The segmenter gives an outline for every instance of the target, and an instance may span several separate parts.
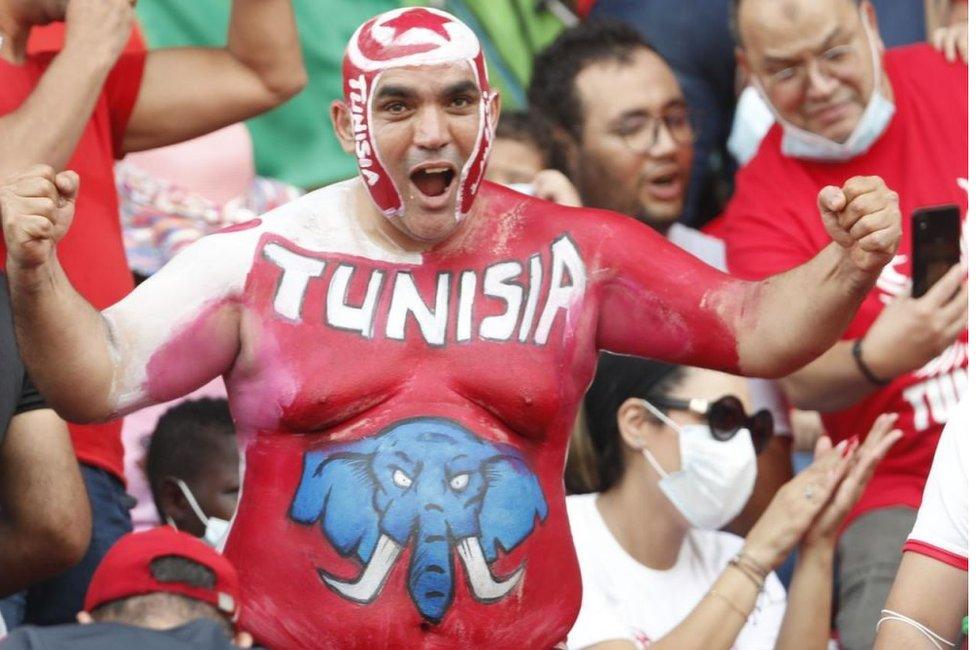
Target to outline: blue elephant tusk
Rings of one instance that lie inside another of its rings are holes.
[[[493,575],[477,538],[468,536],[457,545],[458,552],[466,570],[467,578],[472,592],[477,599],[482,602],[494,602],[506,596],[516,585],[524,575],[524,566],[521,566],[506,578],[499,580]]]
[[[359,578],[354,581],[345,581],[334,576],[322,569],[318,569],[318,573],[323,582],[331,589],[345,598],[361,603],[369,603],[379,594],[394,564],[402,551],[402,547],[386,535],[381,535],[372,556]]]

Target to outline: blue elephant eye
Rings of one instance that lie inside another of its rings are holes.
[[[457,491],[461,491],[469,484],[470,474],[466,473],[462,473],[464,474],[459,474],[453,477],[450,482],[450,486],[453,490]]]
[[[409,488],[412,484],[412,479],[408,476],[400,469],[396,469],[392,476],[394,484],[402,488]]]

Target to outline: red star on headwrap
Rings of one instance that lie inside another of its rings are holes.
[[[415,8],[403,12],[398,16],[380,24],[386,27],[391,27],[395,29],[393,40],[411,29],[416,28],[432,31],[441,36],[447,41],[451,40],[443,25],[452,21],[422,8]]]

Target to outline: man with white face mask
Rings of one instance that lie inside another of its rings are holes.
[[[239,456],[234,427],[226,400],[206,399],[185,401],[171,408],[161,417],[152,435],[146,457],[146,472],[160,521],[202,539],[212,546],[221,549],[238,500],[240,484]]]
[[[727,241],[730,271],[757,280],[805,262],[818,250],[822,240],[806,202],[819,185],[852,174],[878,175],[899,194],[904,228],[910,230],[909,217],[916,208],[955,203],[965,216],[968,208],[966,64],[951,61],[927,44],[885,51],[878,35],[874,7],[866,0],[736,0],[734,12],[739,61],[777,119],[753,160],[740,171],[722,232]],[[938,438],[951,405],[964,393],[968,360],[965,346],[967,295],[963,266],[954,267],[920,299],[908,299],[911,270],[911,241],[906,237],[840,342],[816,361],[780,382],[795,407],[820,411],[834,442],[853,434],[863,436],[880,413],[896,412],[906,440],[894,448],[851,515],[839,544],[841,600],[837,622],[845,648],[869,648],[874,640],[874,627],[898,566],[900,547],[913,523]]]

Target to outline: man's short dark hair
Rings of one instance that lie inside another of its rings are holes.
[[[169,409],[161,416],[151,437],[146,462],[146,474],[157,509],[163,517],[159,496],[162,482],[170,475],[194,482],[205,469],[209,460],[219,453],[225,442],[227,436],[234,436],[235,430],[226,399],[203,398],[184,401]]]
[[[231,622],[214,606],[204,601],[173,593],[158,592],[114,600],[97,607],[90,613],[93,619],[99,622],[115,622],[142,627],[154,619],[164,615],[187,623],[200,619],[214,620],[228,636],[233,638],[234,632]],[[216,577],[211,569],[188,558],[177,556],[164,556],[151,561],[150,570],[154,578],[161,582],[178,582],[192,587],[213,589],[216,583]]]
[[[543,160],[544,167],[548,168],[554,165],[553,157],[553,142],[550,128],[544,120],[530,111],[502,111],[495,133],[495,139],[506,139],[524,143],[538,150]]]
[[[535,57],[528,95],[530,106],[539,111],[550,124],[564,131],[578,141],[581,137],[583,124],[582,105],[576,86],[576,79],[583,69],[593,64],[608,61],[631,63],[635,50],[643,48],[656,53],[653,47],[644,40],[640,33],[625,23],[611,20],[592,20],[566,30],[551,44]]]
[[[743,0],[730,0],[729,17],[730,29],[735,45],[742,47],[741,31],[738,17],[738,13]],[[863,0],[852,0],[856,6],[860,5]]]

